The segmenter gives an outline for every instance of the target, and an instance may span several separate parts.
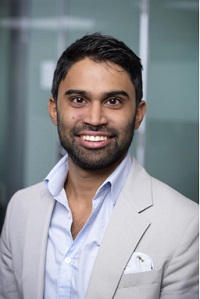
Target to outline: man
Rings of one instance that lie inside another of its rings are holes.
[[[68,154],[59,161],[43,182],[18,192],[14,195],[9,204],[1,238],[0,268],[1,280],[0,293],[2,298],[16,299],[20,298],[29,299],[79,298],[95,299],[128,298],[151,299],[198,299],[198,210],[197,205],[164,184],[151,177],[146,172],[129,153],[129,149],[135,129],[139,127],[145,114],[146,106],[142,98],[141,62],[139,58],[123,43],[111,37],[98,34],[86,36],[72,44],[62,55],[58,61],[53,80],[52,93],[48,108],[53,123],[57,126],[60,142]]]

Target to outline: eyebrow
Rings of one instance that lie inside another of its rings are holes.
[[[103,94],[107,97],[110,97],[120,95],[122,95],[128,98],[129,98],[129,94],[123,90],[118,90],[114,91],[116,90],[112,91],[106,92]],[[83,90],[71,89],[67,90],[65,93],[65,95],[69,95],[76,94],[84,96],[88,94],[88,92]]]
[[[65,94],[66,95],[76,94],[81,95],[86,95],[87,92],[83,90],[71,89],[70,89],[66,91]]]
[[[122,90],[118,90],[114,91],[111,91],[106,93],[107,96],[110,97],[120,95],[122,95],[128,98],[129,98],[129,94],[126,92]]]

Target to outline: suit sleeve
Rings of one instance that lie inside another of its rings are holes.
[[[12,254],[11,247],[9,239],[9,221],[12,208],[12,201],[11,201],[8,206],[4,224],[2,231],[0,242],[0,299],[20,299],[19,290],[18,292],[17,282],[13,267]]]
[[[199,299],[198,292],[198,264],[199,260],[198,255],[198,227],[198,216],[194,217],[191,223],[188,227],[172,258],[168,267],[163,275],[163,279],[160,297],[162,299]]]

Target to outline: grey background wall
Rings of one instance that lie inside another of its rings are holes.
[[[66,46],[84,34],[98,31],[106,34],[110,34],[124,41],[139,55],[140,1],[132,0],[111,0],[107,1],[81,0],[9,0],[1,0],[0,5],[0,112],[0,204],[5,207],[10,197],[17,189],[25,187],[44,179],[46,175],[59,158],[60,149],[56,131],[49,118],[47,111],[47,105],[50,94],[50,84],[53,68],[57,59]],[[152,175],[162,180],[193,200],[198,202],[198,29],[198,0],[150,0],[149,31],[149,57],[147,99],[148,106],[146,122],[145,167]],[[130,150],[135,154],[137,145],[137,133]]]

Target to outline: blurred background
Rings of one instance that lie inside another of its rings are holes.
[[[168,184],[186,196],[197,202],[199,193],[198,162],[199,145],[198,120],[198,53],[198,31],[199,27],[198,20],[199,13],[198,0],[101,0],[0,0],[0,151],[0,227],[2,224],[6,205],[13,193],[20,189],[36,183],[42,180],[58,160],[62,154],[57,135],[56,129],[51,122],[47,112],[47,105],[50,94],[52,75],[57,60],[65,48],[78,38],[88,33],[98,32],[111,35],[124,41],[135,53],[141,57],[144,68],[144,93],[148,108],[145,121],[140,131],[136,135],[130,150],[137,157],[151,175]]]

